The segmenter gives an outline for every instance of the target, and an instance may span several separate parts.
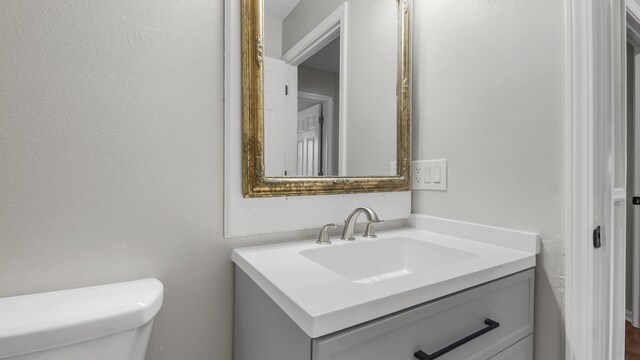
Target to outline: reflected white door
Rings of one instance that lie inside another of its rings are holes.
[[[295,122],[297,110],[297,67],[287,65],[283,60],[266,57],[264,63],[264,124],[265,146],[265,176],[279,176],[294,175],[295,163],[295,147],[296,133]]]
[[[317,104],[309,108],[298,113],[297,126],[297,170],[298,176],[319,176],[319,152],[320,130],[319,124],[321,113],[321,105]]]
[[[287,73],[286,65],[283,61],[272,58],[266,57],[264,63],[264,118],[265,152],[265,176],[284,176],[286,168],[286,150],[285,146],[286,122],[286,95],[285,90]]]

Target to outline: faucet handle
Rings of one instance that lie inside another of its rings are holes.
[[[368,238],[377,238],[377,236],[375,233],[374,224],[381,223],[385,222],[382,220],[378,220],[376,221],[369,221],[366,226],[365,232],[363,236],[363,237]]]
[[[324,225],[320,231],[320,233],[316,242],[317,244],[326,245],[331,244],[331,243],[328,232],[329,229],[335,228],[338,226],[334,223]]]

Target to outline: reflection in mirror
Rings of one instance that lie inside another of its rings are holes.
[[[395,163],[397,159],[397,127],[398,17],[397,0],[264,0],[264,28],[265,48],[264,71],[264,116],[265,176],[272,177],[396,176]]]

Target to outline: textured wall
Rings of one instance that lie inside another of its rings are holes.
[[[521,0],[507,1],[473,0],[441,1],[415,1],[414,74],[414,104],[413,153],[414,159],[448,158],[449,192],[415,192],[413,198],[413,212],[538,232],[542,234],[542,252],[538,259],[536,278],[535,358],[542,360],[563,359],[562,316],[564,284],[563,194],[564,114],[564,3],[556,0]]]
[[[166,286],[165,303],[153,330],[149,352],[151,360],[231,359],[232,327],[232,265],[229,259],[232,247],[268,242],[274,239],[292,239],[293,235],[231,240],[223,237],[223,1],[115,0],[6,0],[0,2],[0,196],[0,296],[4,296],[114,282],[152,276],[161,279]]]
[[[233,247],[312,237],[316,231],[239,239],[223,239],[223,1],[115,0],[5,0],[0,3],[0,227],[0,296],[4,296],[158,276],[166,285],[165,304],[154,327],[149,352],[149,360],[202,359],[231,360],[232,296],[232,265],[228,258]],[[537,359],[559,359],[562,282],[561,200],[562,103],[562,2],[550,1],[461,1],[455,2],[417,1],[415,83],[415,158],[450,158],[450,192],[415,194],[416,212],[542,232],[544,254],[539,258],[536,330]]]

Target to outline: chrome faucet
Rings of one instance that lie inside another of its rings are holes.
[[[383,222],[378,216],[374,210],[368,207],[359,207],[352,212],[346,219],[341,239],[344,240],[355,240],[354,234],[356,221],[359,215],[363,213],[366,215],[368,221],[367,230],[364,235],[366,237],[376,237],[372,227],[372,223],[379,223]]]
[[[324,225],[320,231],[318,239],[315,243],[322,245],[326,245],[331,244],[331,241],[329,235],[328,230],[337,227],[336,224],[332,223],[330,224]]]

